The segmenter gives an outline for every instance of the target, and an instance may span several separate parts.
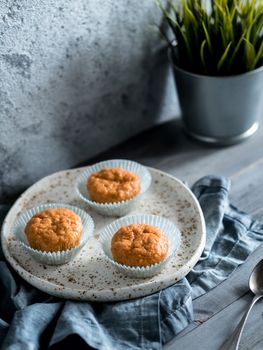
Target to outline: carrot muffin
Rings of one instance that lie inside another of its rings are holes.
[[[111,250],[113,258],[115,261],[123,265],[139,267],[147,266],[162,262],[167,257],[168,251],[168,240],[166,236],[159,228],[146,224],[130,224],[119,229],[112,238],[111,243]]]
[[[25,232],[30,246],[35,249],[47,252],[55,252],[70,249],[79,245],[83,227],[81,219],[78,215],[69,209],[65,208],[49,208],[36,214],[30,219],[25,228]]]
[[[140,190],[140,178],[134,173],[125,169],[121,168],[106,168],[94,173],[88,178],[87,183],[87,188],[89,193],[92,200],[99,203],[109,203],[125,201],[130,199],[139,194]]]

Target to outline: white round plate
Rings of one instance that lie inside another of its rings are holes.
[[[203,250],[205,242],[205,224],[202,212],[198,202],[190,190],[179,180],[174,177],[155,169],[149,168],[152,176],[152,183],[150,188],[140,201],[137,206],[130,214],[148,213],[165,217],[175,222],[182,234],[180,247],[175,256],[159,275],[145,279],[136,279],[125,276],[118,272],[107,261],[103,254],[98,240],[100,232],[104,226],[112,222],[115,218],[105,217],[91,211],[87,206],[85,202],[78,198],[74,188],[75,179],[84,169],[80,168],[71,170],[59,172],[44,178],[25,191],[12,207],[5,219],[2,228],[1,241],[4,254],[8,261],[21,277],[34,286],[45,292],[59,297],[78,300],[107,301],[115,301],[135,298],[148,295],[171,285],[182,278],[191,270],[198,260]],[[80,207],[88,212],[94,220],[95,226],[94,237],[90,238],[77,257],[69,263],[61,266],[51,266],[40,264],[24,251],[15,239],[12,231],[14,223],[18,215],[31,207],[47,202],[58,202]]]

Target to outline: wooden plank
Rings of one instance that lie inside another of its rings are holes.
[[[154,167],[172,174],[191,185],[198,179],[203,176],[209,174],[216,174],[230,176],[253,164],[263,158],[262,137],[263,139],[263,128],[260,128],[258,132],[250,139],[243,143],[226,148],[222,148],[206,145],[192,140],[184,134],[180,120],[175,120],[151,129],[129,140],[80,165],[85,165],[111,158],[126,158],[135,160],[147,165]]]
[[[244,332],[241,339],[240,346],[240,350],[252,350],[262,350],[263,346],[263,335],[262,328],[263,320],[262,315],[263,309],[263,305],[262,301],[256,304],[251,313],[245,327]],[[224,340],[228,338],[232,333],[235,329],[237,323],[249,306],[252,299],[252,295],[250,292],[249,296],[238,301],[232,305],[230,310],[224,310],[221,315],[222,322],[226,322],[226,318],[231,314],[231,319],[229,319],[228,323],[224,336]],[[235,310],[237,317],[233,317],[231,313],[232,310]],[[218,325],[220,326],[221,321]],[[243,304],[245,300],[245,305]]]
[[[252,350],[250,349],[257,350],[262,350],[263,348],[263,334],[262,330],[263,322],[263,315],[262,317],[263,309],[263,304],[261,300],[259,303],[255,305],[249,317],[246,325],[241,339],[240,350],[248,350],[246,349]],[[246,306],[246,310],[248,306],[248,305],[251,300],[251,296],[247,305]]]
[[[261,246],[232,276],[218,287],[195,301],[194,306],[196,308],[204,314],[208,314],[212,305],[212,308],[213,316],[208,318],[205,322],[203,317],[200,324],[190,327],[175,339],[165,346],[165,350],[180,349],[185,349],[189,350],[194,349],[211,350],[218,349],[220,346],[234,330],[252,298],[252,294],[248,292],[247,280],[256,262],[262,258],[263,252],[263,246]],[[253,322],[248,322],[244,336],[250,338],[254,335]],[[261,306],[260,336],[256,340],[261,341],[263,336],[262,331],[263,319],[262,321],[263,303]],[[244,347],[244,349],[255,349],[247,342],[248,347]],[[246,340],[242,342],[246,345]],[[261,350],[263,347],[261,342],[261,344]],[[232,302],[233,298],[236,300]],[[213,306],[215,301],[215,308]]]
[[[199,328],[192,331],[187,337],[183,337],[169,346],[165,347],[166,350],[176,349],[199,350],[215,350],[219,349],[228,337],[231,336],[242,316],[247,309],[253,297],[251,293],[247,293],[244,297],[239,299],[228,307],[217,314],[207,322],[203,323]],[[262,349],[263,332],[262,331],[262,321],[263,303],[259,302],[252,311],[240,344],[240,350],[245,349]]]
[[[261,244],[259,248],[254,252],[251,255],[247,261],[242,265],[226,280],[208,293],[196,299],[193,304],[194,308],[194,316],[195,314],[194,322],[182,332],[172,341],[167,346],[167,350],[173,349],[178,343],[181,344],[179,339],[189,337],[192,339],[192,334],[196,334],[194,330],[198,333],[202,330],[201,326],[211,320],[216,315],[222,311],[227,309],[238,300],[246,296],[248,292],[248,280],[251,272],[256,263],[263,257],[263,245]]]
[[[257,162],[252,164],[233,176],[231,180],[232,180],[232,185],[230,197],[231,202],[237,203],[238,207],[243,210],[254,215],[258,219],[262,219],[263,215],[263,158]]]
[[[167,157],[155,165],[158,168],[164,171],[171,173],[181,179],[187,181],[190,185],[202,176],[209,174],[217,174],[227,176],[231,176],[246,167],[253,164],[263,157],[262,138],[262,129],[259,133],[245,143],[226,148],[194,148],[185,152],[175,154],[175,156]]]
[[[135,137],[86,162],[79,165],[84,165],[111,158],[126,158],[135,160],[147,165],[155,167],[161,170],[166,171],[191,184],[202,176],[209,174],[221,174],[226,176],[230,176],[239,171],[263,157],[262,141],[263,133],[263,128],[260,128],[258,132],[250,139],[243,143],[225,148],[221,148],[200,143],[191,139],[184,134],[180,120],[175,120],[151,129]]]
[[[197,329],[197,332],[201,332],[202,328],[200,328],[204,323],[209,322],[216,315],[223,310],[228,309],[233,303],[241,298],[248,291],[248,277],[255,263],[263,257],[263,246],[261,245],[249,258],[246,262],[231,275],[226,281],[210,292],[194,301],[195,318],[195,322],[188,327],[173,341],[168,345],[167,349],[173,349],[175,345],[183,346],[184,343],[180,344],[180,338],[188,338],[193,339],[192,332],[195,336],[197,334],[192,330]],[[235,174],[232,178],[232,183],[231,200],[239,207],[251,213],[262,213],[263,195],[263,179],[262,175],[263,167],[263,161],[261,158],[259,161],[245,168],[241,171]],[[263,347],[261,343],[261,350]]]

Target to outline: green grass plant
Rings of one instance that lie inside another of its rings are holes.
[[[239,74],[251,71],[263,65],[263,0],[178,0],[168,0],[168,7],[164,6],[160,0],[156,0],[170,28],[177,45],[172,47],[174,63],[184,69],[198,74],[207,75],[217,75],[222,76]]]

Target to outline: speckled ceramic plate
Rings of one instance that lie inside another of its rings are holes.
[[[134,279],[123,275],[114,269],[107,261],[103,254],[98,240],[100,232],[105,225],[111,222],[114,218],[104,217],[88,209],[84,201],[78,198],[74,189],[75,178],[85,169],[81,168],[72,170],[59,172],[44,178],[31,187],[18,199],[9,212],[3,224],[1,238],[3,251],[8,261],[22,278],[41,290],[53,295],[60,297],[79,300],[106,301],[114,301],[134,298],[147,295],[169,286],[184,277],[193,267],[201,255],[205,242],[205,225],[202,212],[198,202],[189,189],[179,180],[165,173],[149,168],[152,176],[152,183],[150,188],[136,207],[130,214],[149,213],[165,217],[175,222],[182,234],[180,247],[175,256],[159,275],[146,279]],[[41,264],[34,260],[28,253],[24,251],[15,239],[12,230],[15,221],[18,215],[25,210],[41,203],[57,202],[70,204],[82,208],[88,212],[94,220],[95,226],[94,237],[90,238],[77,257],[70,263],[60,266],[50,266]]]

